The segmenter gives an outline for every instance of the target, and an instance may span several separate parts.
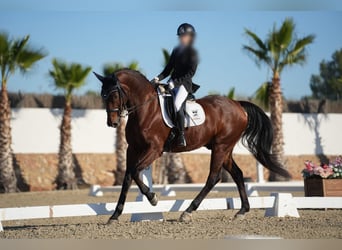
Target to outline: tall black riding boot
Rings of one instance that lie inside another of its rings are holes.
[[[186,141],[184,133],[184,125],[185,119],[183,107],[181,110],[177,112],[177,125],[179,132],[179,134],[177,140],[177,146],[182,147],[186,147]]]

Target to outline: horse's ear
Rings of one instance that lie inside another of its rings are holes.
[[[104,77],[100,75],[95,72],[93,72],[94,74],[98,79],[99,80],[103,83],[103,82],[105,78],[106,77]]]

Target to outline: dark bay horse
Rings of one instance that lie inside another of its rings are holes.
[[[270,120],[260,108],[249,102],[232,100],[219,96],[208,96],[196,101],[203,106],[206,116],[204,124],[186,129],[187,146],[183,148],[171,146],[172,152],[179,152],[190,151],[204,146],[211,150],[210,172],[204,187],[180,217],[180,221],[191,221],[191,213],[198,208],[201,202],[220,179],[220,173],[222,167],[230,173],[238,188],[242,206],[236,216],[243,216],[250,209],[242,172],[232,157],[232,150],[241,137],[245,145],[258,161],[268,169],[285,177],[290,177],[289,173],[277,162],[271,153],[271,146],[273,138],[273,131]],[[156,194],[150,191],[139,177],[139,173],[162,155],[165,143],[170,133],[170,128],[165,125],[162,118],[156,91],[150,83],[140,72],[124,69],[116,72],[109,76],[102,76],[95,74],[102,83],[101,95],[105,102],[107,115],[107,126],[117,127],[122,116],[128,114],[128,119],[126,127],[126,137],[128,145],[127,154],[127,166],[120,196],[114,214],[109,218],[109,223],[118,219],[122,212],[128,191],[133,179],[142,193],[146,196],[152,205],[156,205],[158,201]]]

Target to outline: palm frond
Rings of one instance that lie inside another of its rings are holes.
[[[236,98],[235,97],[235,87],[231,87],[233,88],[230,88],[229,92],[228,90],[227,98],[232,99]]]
[[[272,61],[272,65],[271,67],[274,72],[276,70],[278,66],[278,62],[281,55],[281,47],[279,43],[278,32],[276,28],[276,26],[274,26],[272,31],[269,34],[267,39],[267,43],[269,51],[269,52],[271,55]]]
[[[49,72],[50,77],[54,80],[54,85],[55,83],[56,88],[63,89],[68,99],[70,98],[73,90],[81,87],[85,84],[85,80],[89,73],[90,73],[91,69],[90,67],[85,67],[77,63],[73,63],[69,64],[63,61],[57,59],[53,59],[52,62],[53,68]]]
[[[67,70],[66,71],[67,66],[65,63],[65,62],[55,59],[52,60],[53,69],[48,71],[50,76],[54,81],[54,83],[57,89],[58,88],[65,89],[67,86],[67,78],[69,78]]]
[[[314,35],[310,35],[295,41],[294,45],[292,49],[286,53],[282,61],[280,62],[279,67],[279,71],[282,71],[285,66],[290,65],[290,66],[296,64],[303,65],[306,61],[307,57],[305,49],[307,45],[312,44],[315,38],[315,36]]]
[[[127,68],[131,69],[132,70],[139,70],[139,63],[136,61],[131,61],[133,62],[129,63]]]
[[[260,49],[260,50],[265,51],[267,51],[267,47],[257,35],[251,31],[247,29],[245,29],[245,34],[249,37],[257,44]]]
[[[3,32],[4,33],[0,33],[0,66],[2,67],[6,65],[8,60],[9,54],[9,49],[11,41],[9,39],[8,34]]]
[[[20,39],[13,40],[12,44],[10,48],[10,53],[12,62],[10,65],[9,69],[11,72],[13,74],[17,66],[21,70],[20,64],[18,64],[20,54],[22,53],[27,44],[29,39],[29,35],[26,36]],[[24,72],[23,70],[22,72]]]
[[[42,49],[38,50],[31,47],[28,43],[30,36],[28,35],[22,38],[18,39],[10,39],[7,33],[0,33],[0,63],[2,79],[7,79],[9,75],[14,73],[18,68],[23,74],[27,71],[38,61],[45,57],[46,53]]]
[[[103,74],[107,76],[108,75],[110,75],[119,70],[125,67],[124,66],[124,65],[120,63],[106,63],[103,67]]]
[[[270,64],[271,60],[268,55],[266,51],[255,49],[252,47],[251,46],[243,45],[243,49],[248,52],[248,53],[254,57],[255,61],[255,62],[258,66],[262,63],[266,63],[268,65]]]
[[[170,53],[164,48],[163,47],[162,51],[164,59],[164,66],[166,66],[170,59]]]
[[[291,56],[295,56],[302,51],[306,49],[304,48],[308,45],[313,43],[315,39],[315,35],[309,35],[296,41],[294,46],[292,50],[287,53],[291,55]]]
[[[137,61],[131,61],[126,67],[124,64],[116,62],[108,63],[107,63],[103,66],[103,70],[102,70],[104,75],[110,75],[117,71],[121,69],[127,68],[133,70],[140,70],[139,65]]]
[[[2,56],[7,53],[8,53],[9,44],[11,43],[10,38],[9,40],[9,35],[5,32],[1,32],[0,35],[0,56]]]
[[[265,108],[268,109],[269,107],[269,103],[270,89],[271,83],[269,82],[264,82],[256,91],[254,94],[254,99],[259,103]]]
[[[283,61],[279,63],[279,72],[283,72],[281,71],[287,66],[300,65],[304,65],[306,63],[307,57],[305,54],[306,53],[301,52],[303,53],[297,54],[297,55],[293,57],[288,55]]]
[[[72,63],[70,67],[71,73],[70,85],[71,85],[73,89],[79,88],[83,86],[85,84],[85,80],[91,70],[91,67],[84,67],[81,65],[76,63]]]
[[[281,51],[283,51],[287,49],[290,45],[293,40],[293,37],[295,28],[295,24],[292,18],[286,18],[279,30],[280,31],[276,32],[277,38]]]
[[[270,52],[272,56],[272,70],[275,71],[281,72],[286,65],[301,64],[305,62],[305,55],[304,51],[305,47],[313,42],[315,35],[310,35],[300,39],[295,39],[295,24],[292,18],[286,18],[279,29],[275,26],[268,36],[267,41],[268,47]]]
[[[46,54],[42,49],[38,50],[30,49],[25,49],[18,55],[17,59],[17,63],[19,68],[22,72],[26,72],[31,69],[32,66],[38,61],[42,59],[46,56]]]
[[[10,42],[9,37],[7,33],[3,32],[1,33],[0,34],[0,62],[1,78],[4,79],[5,79],[5,75],[9,65],[9,61],[10,57],[9,53],[9,49],[11,41]]]

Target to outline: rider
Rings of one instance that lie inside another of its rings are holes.
[[[177,145],[181,147],[186,147],[186,142],[184,134],[185,110],[185,102],[189,94],[193,93],[193,85],[192,78],[195,74],[198,62],[197,52],[193,46],[196,34],[195,29],[191,24],[183,23],[178,27],[177,32],[180,44],[173,49],[169,61],[162,72],[151,81],[154,85],[171,74],[168,84],[169,88],[172,90],[174,97],[174,106],[177,113],[177,126],[179,133],[177,141]]]

